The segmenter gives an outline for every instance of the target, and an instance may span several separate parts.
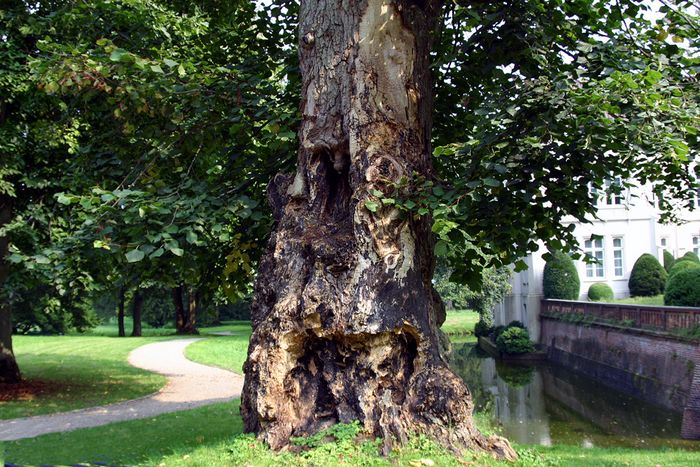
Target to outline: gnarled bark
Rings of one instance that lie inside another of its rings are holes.
[[[16,383],[20,382],[21,376],[12,348],[12,328],[11,309],[9,305],[4,301],[0,303],[0,383]],[[3,286],[9,274],[9,265],[6,259],[8,253],[9,243],[7,237],[0,237],[0,288]],[[12,205],[11,200],[8,196],[0,194],[0,227],[4,227],[11,220],[12,212]]]
[[[255,431],[275,449],[287,445],[289,437],[312,433],[332,423],[360,420],[369,432],[383,437],[387,449],[396,440],[403,442],[410,433],[424,433],[455,449],[489,450],[504,458],[516,455],[504,440],[482,436],[472,423],[472,401],[466,385],[449,369],[440,350],[440,326],[445,319],[444,306],[431,284],[434,261],[430,219],[405,217],[390,204],[371,212],[365,203],[378,201],[371,193],[414,173],[430,176],[430,116],[432,101],[428,67],[429,38],[439,19],[439,2],[373,0],[333,2],[304,0],[300,12],[300,58],[303,86],[298,169],[294,176],[279,175],[271,182],[269,196],[278,224],[259,269],[252,312],[253,329],[245,371],[246,376],[241,409],[247,431]]]

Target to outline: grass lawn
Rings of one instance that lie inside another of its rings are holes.
[[[645,305],[664,306],[664,295],[662,294],[654,296],[646,297],[632,297],[621,299],[616,299],[611,302],[613,303],[620,303],[640,305]]]
[[[51,413],[99,405],[141,397],[157,391],[166,383],[163,376],[132,367],[126,362],[128,353],[135,348],[164,338],[149,337],[135,338],[116,338],[78,335],[74,336],[13,336],[15,354],[25,382],[12,389],[10,385],[0,389],[0,419],[5,419]]]
[[[473,334],[474,327],[479,320],[479,314],[471,310],[451,310],[447,312],[446,322],[441,327],[443,332],[450,336],[457,335],[469,335]]]
[[[149,419],[118,423],[101,427],[47,435],[31,439],[4,443],[5,459],[0,446],[0,461],[34,465],[42,463],[58,464],[95,463],[164,466],[240,466],[330,465],[399,466],[429,465],[428,458],[437,466],[489,465],[544,466],[695,466],[700,465],[700,453],[676,450],[586,449],[576,446],[558,446],[551,448],[536,446],[515,446],[521,457],[516,464],[498,463],[486,457],[468,454],[460,459],[426,439],[418,437],[412,439],[408,446],[398,449],[385,459],[377,455],[377,445],[372,439],[358,443],[353,440],[360,429],[353,425],[336,426],[330,434],[338,441],[331,443],[321,443],[322,436],[301,441],[305,448],[300,454],[271,452],[249,435],[243,435],[238,400],[187,411],[163,415]],[[239,371],[244,358],[250,328],[247,323],[238,322],[202,331],[231,331],[238,334],[231,336],[212,337],[188,346],[187,355],[191,359]],[[86,353],[82,350],[84,358],[80,365],[102,358],[101,352]],[[476,414],[475,421],[483,430],[492,431],[488,420]],[[109,345],[138,340],[89,337],[75,339],[108,339]],[[469,314],[458,312],[454,323],[467,323]],[[70,349],[64,349],[63,355],[72,355]],[[143,338],[142,344],[157,338]],[[77,362],[73,356],[66,361]],[[88,368],[97,369],[90,362]],[[71,341],[78,347],[80,341]],[[37,337],[49,340],[58,338]]]
[[[221,326],[205,328],[200,331],[203,337],[209,332],[222,332],[229,331],[234,335],[228,336],[216,336],[202,341],[196,342],[188,346],[185,351],[186,357],[192,360],[209,365],[224,368],[242,374],[243,367],[247,354],[248,342],[251,332],[250,322],[234,322]]]

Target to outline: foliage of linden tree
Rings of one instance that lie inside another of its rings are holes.
[[[13,17],[20,26],[14,34],[33,45],[17,54],[17,65],[25,75],[26,92],[39,102],[54,102],[52,124],[64,132],[72,129],[70,154],[52,167],[59,174],[48,202],[55,208],[51,218],[58,220],[47,231],[64,224],[66,233],[27,249],[15,242],[12,259],[20,270],[43,264],[48,273],[61,268],[73,281],[77,273],[89,276],[94,286],[122,288],[184,285],[209,299],[223,292],[231,298],[248,291],[254,261],[268,224],[263,192],[271,174],[290,162],[296,138],[290,128],[296,117],[293,100],[294,79],[285,78],[294,61],[276,45],[291,35],[292,25],[268,18],[279,10],[261,11],[249,2],[200,2],[196,8],[186,2],[127,1],[55,2],[43,9],[29,10],[19,1]]]

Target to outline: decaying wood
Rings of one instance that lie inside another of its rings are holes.
[[[472,424],[472,401],[466,385],[448,367],[440,347],[444,308],[432,285],[434,261],[430,219],[405,217],[392,205],[381,206],[374,213],[366,208],[366,201],[378,201],[371,193],[414,173],[430,175],[430,117],[432,102],[428,68],[430,34],[435,28],[441,6],[436,2],[375,0],[349,1],[303,0],[300,12],[300,59],[303,87],[298,168],[295,175],[278,175],[271,184],[269,197],[277,222],[266,256],[261,261],[253,306],[253,330],[245,370],[246,378],[241,409],[247,430],[256,432],[275,449],[287,445],[290,436],[307,435],[334,423],[360,420],[368,431],[383,438],[387,449],[412,433],[424,433],[452,448],[485,450],[509,459],[516,455],[504,439],[483,437]]]

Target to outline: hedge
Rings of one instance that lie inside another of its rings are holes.
[[[610,301],[614,299],[614,293],[610,286],[605,283],[593,283],[589,288],[588,293],[588,297],[590,301],[598,302],[603,301]]]
[[[580,292],[580,280],[574,263],[570,256],[560,251],[554,251],[551,258],[545,265],[543,276],[543,288],[544,298],[551,299],[578,300]]]
[[[666,271],[656,258],[652,254],[645,253],[638,258],[632,269],[628,285],[631,296],[654,296],[663,293],[666,281],[668,275]]]
[[[695,268],[690,268],[682,270],[671,276],[668,282],[664,298],[664,304],[671,306],[677,306],[700,307],[700,267]]]

